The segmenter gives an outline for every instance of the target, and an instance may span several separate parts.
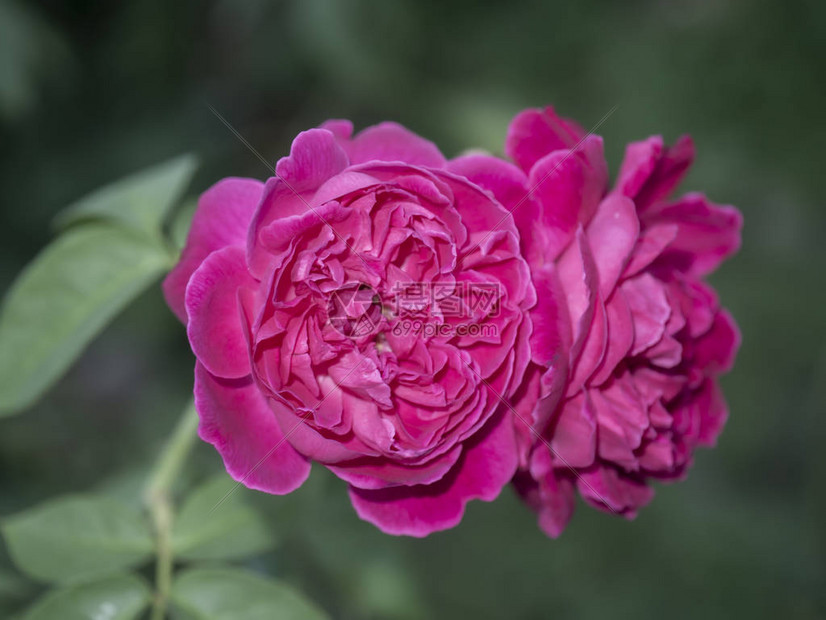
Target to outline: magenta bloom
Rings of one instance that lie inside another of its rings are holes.
[[[740,247],[741,216],[734,207],[714,205],[699,193],[668,199],[694,158],[693,144],[687,136],[668,149],[659,136],[629,145],[614,189],[609,192],[601,137],[591,136],[550,109],[520,112],[510,126],[505,149],[516,165],[485,155],[464,156],[451,163],[451,168],[491,191],[513,213],[522,237],[523,252],[529,262],[539,301],[533,313],[532,361],[514,407],[541,432],[541,439],[520,424],[520,468],[514,482],[526,501],[539,512],[539,524],[548,535],[558,537],[573,513],[575,489],[592,506],[631,518],[653,495],[649,480],[673,480],[684,476],[696,447],[713,445],[728,414],[716,377],[731,369],[740,339],[736,325],[703,278]]]
[[[493,500],[517,470],[517,444],[511,416],[498,397],[512,397],[529,363],[530,309],[537,302],[527,263],[520,255],[518,229],[501,204],[468,180],[444,170],[445,160],[435,145],[390,122],[372,127],[352,138],[350,122],[333,121],[298,135],[288,156],[277,163],[277,176],[264,183],[247,179],[225,179],[203,193],[181,261],[163,284],[168,303],[185,324],[196,357],[195,402],[201,419],[200,436],[218,449],[230,474],[247,486],[278,495],[293,491],[308,477],[311,461],[320,462],[349,484],[351,500],[358,514],[387,533],[420,536],[457,525],[469,499]],[[424,294],[402,309],[396,306],[400,291],[412,286]],[[473,304],[462,292],[477,288],[491,293],[485,305]]]

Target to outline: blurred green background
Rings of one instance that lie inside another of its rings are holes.
[[[741,208],[746,220],[743,250],[712,279],[740,324],[745,339],[735,371],[723,381],[732,416],[716,450],[700,452],[687,482],[659,488],[655,502],[631,523],[581,507],[560,540],[547,540],[509,488],[495,504],[473,503],[459,528],[420,540],[388,537],[358,520],[347,502],[345,485],[317,466],[307,485],[289,497],[253,496],[280,534],[280,548],[250,564],[294,583],[338,618],[737,618],[814,618],[826,616],[826,293],[826,222],[824,158],[826,139],[826,3],[753,1],[505,2],[185,0],[74,0],[27,2],[0,0],[0,290],[4,292],[18,271],[51,238],[50,218],[87,191],[181,152],[196,151],[204,160],[192,189],[198,192],[224,175],[267,176],[264,168],[207,109],[212,104],[271,162],[287,153],[292,135],[332,117],[352,118],[358,127],[392,118],[435,140],[449,156],[474,145],[500,152],[508,120],[523,107],[550,104],[589,128],[617,103],[619,107],[600,129],[614,172],[626,142],[660,132],[670,141],[686,131],[696,139],[699,159],[684,186]],[[27,414],[0,421],[0,515],[8,515],[53,495],[105,486],[127,496],[134,491],[190,394],[193,362],[184,335],[156,287],[113,324],[51,394]],[[220,469],[218,454],[202,444],[187,475],[197,481]],[[29,592],[8,580],[3,587],[22,600]],[[0,551],[0,579],[10,579],[7,560]]]

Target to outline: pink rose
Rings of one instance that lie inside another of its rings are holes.
[[[520,255],[518,230],[502,205],[470,181],[444,170],[445,159],[433,144],[390,122],[372,127],[352,138],[350,122],[335,121],[297,135],[289,156],[278,161],[277,176],[263,183],[247,179],[225,179],[203,193],[181,261],[163,285],[169,305],[184,322],[195,357],[195,403],[201,418],[200,436],[218,449],[230,474],[247,486],[278,495],[293,491],[308,477],[311,460],[323,464],[350,485],[350,497],[358,515],[388,533],[420,536],[457,525],[469,499],[493,500],[517,470],[517,449],[513,422],[499,397],[512,397],[528,365],[531,322],[527,311],[537,302],[527,263]],[[482,304],[472,295],[480,290],[487,296]]]
[[[609,192],[601,139],[547,109],[522,111],[511,123],[505,149],[516,165],[483,154],[454,159],[450,168],[491,191],[512,212],[522,235],[523,252],[530,264],[539,302],[533,313],[532,363],[513,406],[542,431],[541,440],[520,424],[521,463],[514,483],[527,502],[538,511],[540,527],[552,537],[559,535],[573,514],[575,489],[592,506],[631,518],[653,495],[649,480],[673,480],[684,476],[696,446],[713,446],[728,413],[716,378],[731,368],[740,339],[737,327],[703,278],[740,247],[741,214],[733,207],[715,205],[699,194],[689,194],[672,201],[667,198],[693,162],[694,148],[688,136],[666,149],[659,135],[628,146],[615,188]]]

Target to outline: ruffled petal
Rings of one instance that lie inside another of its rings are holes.
[[[277,177],[271,177],[266,183],[260,201],[250,222],[246,236],[246,244],[247,262],[252,274],[262,280],[266,278],[271,256],[267,249],[261,247],[260,238],[261,232],[267,229],[272,223],[278,219],[301,215],[310,210],[312,194],[308,192],[298,194],[292,187]]]
[[[599,430],[598,452],[601,459],[612,462],[628,471],[636,470],[638,466],[634,452],[641,444],[643,435],[649,424],[646,406],[629,381],[615,380],[607,388],[590,390],[590,394],[596,414]]]

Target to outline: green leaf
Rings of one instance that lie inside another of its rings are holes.
[[[172,600],[179,617],[194,620],[317,620],[328,618],[327,614],[288,585],[277,581],[271,580],[245,570],[226,568],[194,569],[183,572],[173,584]]]
[[[150,601],[151,593],[145,582],[135,575],[121,575],[104,580],[87,584],[67,587],[49,592],[39,600],[22,616],[22,620],[133,620],[138,617]]]
[[[29,599],[36,590],[36,585],[32,582],[23,578],[22,576],[6,568],[0,567],[0,617],[3,617],[3,613],[9,604],[19,604]]]
[[[91,580],[125,568],[141,564],[151,556],[153,551],[153,539],[148,525],[139,511],[108,498],[97,497],[72,496],[54,500],[6,520],[1,528],[12,559],[19,569],[31,577],[42,581],[67,583]]]
[[[114,226],[98,223],[71,229],[60,236],[26,267],[9,290],[0,313],[0,416],[15,413],[30,405],[62,375],[85,347],[118,312],[169,268],[171,260],[166,250],[160,244]]]
[[[183,249],[187,239],[197,207],[197,199],[192,199],[184,202],[173,218],[170,227],[169,236],[174,247],[179,250]]]
[[[159,233],[165,217],[170,208],[175,205],[188,186],[197,167],[197,159],[192,155],[187,154],[138,172],[95,191],[69,206],[56,217],[55,224],[58,228],[64,228],[81,221],[101,220],[127,224],[131,228],[135,228],[154,233]]]
[[[269,550],[275,545],[276,540],[269,523],[257,512],[242,501],[243,489],[235,489],[237,483],[224,474],[212,479],[197,489],[187,498],[175,523],[172,542],[175,556],[188,560],[210,560],[240,558]]]

